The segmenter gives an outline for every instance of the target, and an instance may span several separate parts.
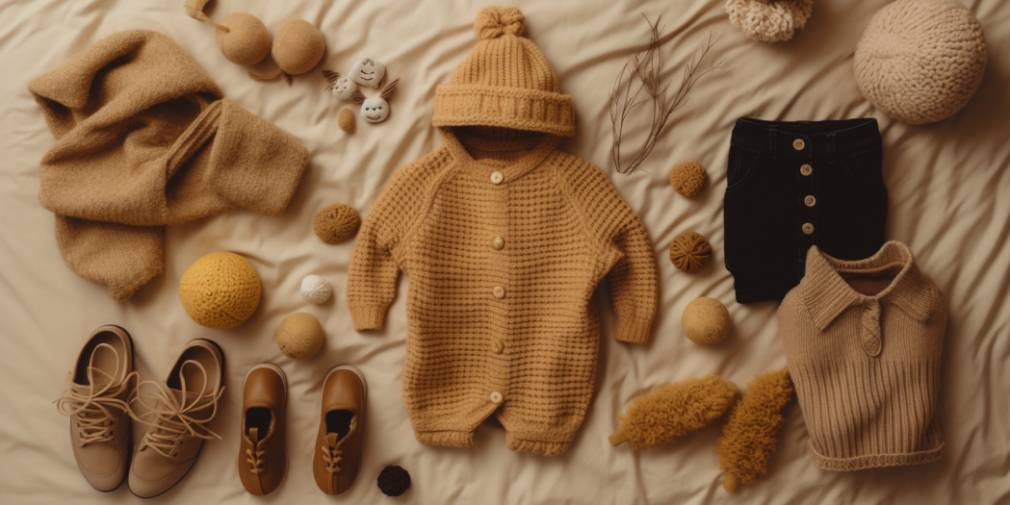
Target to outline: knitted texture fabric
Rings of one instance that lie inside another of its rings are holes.
[[[706,427],[725,413],[733,403],[739,390],[737,386],[714,375],[710,375],[663,386],[651,393],[635,400],[624,415],[618,416],[621,423],[620,429],[609,437],[610,443],[615,446],[627,441],[633,450],[646,447],[672,443],[678,438]]]
[[[523,36],[525,19],[520,9],[488,6],[481,9],[474,24],[474,32],[481,40],[463,63],[457,66],[448,83],[437,87],[433,125],[438,126],[467,126],[482,125],[570,136],[574,135],[574,107],[570,96],[560,94],[557,76],[543,54],[530,40]]]
[[[344,204],[333,204],[319,211],[315,216],[313,222],[313,229],[318,238],[327,244],[335,244],[350,239],[358,230],[361,224],[360,214],[351,206]]]
[[[939,121],[954,114],[964,107],[981,83],[987,61],[987,53],[982,26],[965,5],[952,0],[897,0],[880,10],[872,19],[856,47],[854,66],[857,83],[865,97],[888,116],[909,124],[921,124]]]
[[[704,168],[701,164],[694,162],[687,162],[678,165],[672,169],[670,176],[670,183],[674,190],[687,197],[692,197],[698,194],[703,187],[706,177],[706,172]]]
[[[803,29],[813,10],[813,0],[727,0],[724,7],[729,16],[730,23],[742,30],[750,39],[766,42],[777,42],[790,40],[796,31]]]
[[[703,236],[696,232],[690,231],[679,234],[671,243],[669,253],[670,261],[679,269],[689,273],[698,271],[701,267],[709,261],[712,253],[711,246]]]
[[[784,420],[782,411],[792,398],[793,392],[788,370],[766,372],[758,375],[748,384],[742,399],[735,404],[727,419],[718,442],[717,451],[720,455],[720,469],[725,470],[724,488],[732,493],[738,484],[750,482],[759,475],[767,473],[767,464],[778,443],[777,433]]]
[[[66,264],[83,278],[109,286],[113,299],[124,300],[163,270],[163,226],[207,217],[238,206],[273,216],[281,215],[293,195],[310,154],[301,144],[269,123],[222,97],[218,87],[172,39],[153,31],[135,30],[116,33],[103,39],[66,64],[32,81],[28,87],[43,110],[49,127],[57,141],[41,160],[39,200],[42,206],[56,214],[56,239]]]
[[[807,252],[806,274],[801,283],[787,294],[778,311],[778,320],[789,369],[810,436],[809,450],[814,463],[824,469],[848,471],[874,467],[908,465],[934,461],[941,456],[943,445],[936,417],[941,353],[947,316],[944,298],[934,284],[921,274],[907,245],[891,240],[868,260],[844,261],[826,255],[815,246]]]
[[[220,252],[206,255],[194,262],[184,273],[180,280],[179,295],[183,307],[193,320],[203,326],[211,328],[233,328],[239,326],[254,313],[258,305],[262,290],[260,279],[254,267],[242,256],[228,252]]]

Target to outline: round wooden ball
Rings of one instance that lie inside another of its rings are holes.
[[[727,308],[718,300],[707,297],[698,297],[687,305],[682,317],[682,327],[685,334],[691,341],[701,345],[714,345],[723,341],[729,333],[732,327],[732,323]]]
[[[324,335],[322,326],[314,316],[306,313],[295,313],[286,317],[279,326],[277,333],[277,342],[280,349],[287,357],[294,359],[302,359],[309,358],[317,354],[323,345]]]

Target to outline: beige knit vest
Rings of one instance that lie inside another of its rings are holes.
[[[832,258],[813,246],[808,252],[806,275],[799,285],[787,294],[777,314],[789,367],[810,436],[809,449],[813,462],[824,469],[844,471],[925,463],[940,458],[943,446],[936,416],[941,352],[947,317],[943,295],[918,269],[907,245],[894,241],[886,243],[877,254],[865,260],[849,261]]]

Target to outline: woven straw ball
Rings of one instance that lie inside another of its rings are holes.
[[[711,246],[702,235],[692,231],[688,231],[679,235],[671,242],[669,254],[671,262],[680,270],[691,273],[697,271],[711,258],[712,252]]]
[[[732,322],[727,309],[720,301],[709,297],[698,297],[687,305],[682,317],[682,328],[687,338],[698,345],[714,345],[723,341],[728,335],[732,327]]]
[[[314,232],[324,243],[335,244],[349,239],[356,233],[361,224],[361,217],[354,208],[345,204],[336,204],[325,208],[317,213],[313,222]]]
[[[864,96],[879,109],[890,117],[909,124],[921,124],[939,121],[954,114],[965,106],[981,82],[987,61],[987,54],[982,26],[965,6],[952,0],[898,0],[879,11],[871,20],[856,48],[854,66],[857,83]]]
[[[796,31],[803,29],[813,10],[813,0],[728,0],[724,6],[732,25],[739,27],[750,39],[766,42],[790,41]]]
[[[318,353],[322,346],[325,338],[324,331],[318,320],[310,314],[299,312],[287,316],[281,323],[277,331],[277,344],[281,351],[288,357],[294,359],[303,359],[310,358]]]
[[[671,171],[670,178],[671,185],[675,191],[687,197],[692,197],[698,194],[704,185],[706,178],[706,171],[701,164],[694,162],[680,163]]]
[[[260,280],[253,266],[244,257],[228,252],[220,252],[204,256],[195,262],[184,272],[179,285],[179,294],[182,305],[191,318],[200,325],[211,328],[233,328],[239,326],[255,312],[261,296],[261,285]]]

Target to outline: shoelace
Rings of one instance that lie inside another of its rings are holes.
[[[254,450],[259,442],[259,436],[257,428],[251,428],[249,435],[252,447],[246,449],[247,461],[250,465],[250,473],[255,474],[263,473],[264,469],[261,465],[264,463],[265,450]]]
[[[322,446],[323,452],[323,459],[326,463],[326,470],[331,474],[336,473],[340,471],[340,463],[342,460],[342,449],[327,444]]]
[[[166,382],[159,383],[152,381],[141,382],[137,387],[130,402],[137,401],[149,409],[155,419],[150,423],[130,411],[131,418],[152,427],[145,436],[145,443],[161,455],[170,458],[178,455],[174,451],[186,441],[187,437],[194,437],[208,440],[214,438],[221,439],[221,436],[208,429],[205,425],[215,417],[218,405],[218,401],[223,394],[225,388],[206,390],[208,375],[204,367],[198,361],[188,360],[181,365],[179,373],[181,380],[182,399],[180,400]],[[183,371],[187,365],[197,367],[203,375],[205,388],[193,401],[188,402],[185,376]],[[140,393],[143,386],[148,384],[156,386],[158,390],[146,396],[155,400],[154,407],[144,401]],[[209,406],[213,406],[210,414],[203,419],[195,418],[190,414],[194,411],[203,409]]]
[[[96,442],[108,442],[113,440],[115,425],[115,416],[111,409],[116,409],[132,414],[128,403],[115,397],[126,389],[134,378],[138,376],[138,372],[130,372],[117,386],[113,376],[103,370],[94,367],[94,359],[100,350],[107,349],[113,353],[116,365],[114,370],[119,371],[120,357],[115,348],[108,344],[100,343],[91,354],[86,372],[89,384],[87,395],[74,390],[73,372],[68,372],[68,387],[60,398],[55,401],[59,412],[67,417],[79,416],[76,422],[81,429],[80,434],[81,442],[85,444]],[[108,379],[108,384],[95,391],[96,379],[103,377]]]

